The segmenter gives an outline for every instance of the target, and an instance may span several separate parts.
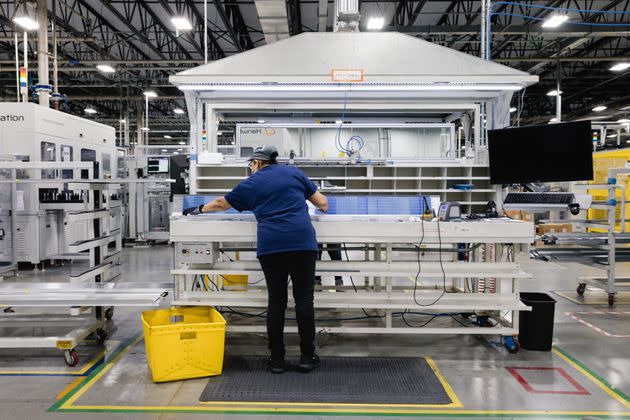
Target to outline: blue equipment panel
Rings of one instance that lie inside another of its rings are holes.
[[[198,207],[203,204],[209,203],[220,196],[193,195],[185,195],[183,198],[183,210],[192,207]],[[215,212],[218,214],[238,214],[239,212],[231,207],[230,209],[224,212]],[[242,212],[243,213],[251,213],[250,211]]]
[[[329,205],[329,211],[325,213],[317,210],[315,214],[342,215],[416,215],[423,214],[426,207],[430,205],[431,201],[430,197],[416,196],[337,196],[329,195],[327,197]],[[183,208],[197,207],[213,200],[218,196],[194,195],[185,195],[183,198]],[[228,211],[219,213],[230,214],[235,214],[240,213],[234,209],[229,209]],[[248,211],[242,213],[252,213]]]

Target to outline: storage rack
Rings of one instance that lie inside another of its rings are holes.
[[[84,255],[90,264],[83,272],[71,275],[68,283],[0,283],[0,301],[13,311],[0,314],[0,328],[28,327],[33,328],[69,328],[67,332],[60,335],[44,336],[0,336],[0,348],[57,348],[63,351],[65,362],[70,366],[76,366],[79,360],[76,348],[86,337],[95,334],[98,344],[102,344],[107,335],[105,328],[106,320],[113,318],[113,306],[142,306],[157,305],[169,289],[170,285],[135,283],[131,288],[117,283],[107,276],[116,260],[120,258],[122,243],[120,221],[112,220],[112,205],[111,194],[121,189],[119,181],[96,179],[93,174],[97,171],[94,162],[57,163],[53,162],[0,162],[0,170],[11,170],[11,179],[0,181],[15,186],[22,182],[31,183],[48,188],[52,185],[71,191],[85,191],[85,207],[67,211],[65,218],[68,223],[91,223],[89,238],[66,244],[70,255]],[[88,173],[86,179],[41,180],[18,180],[15,172],[34,169],[79,169]],[[54,307],[68,308],[68,313],[50,313],[45,310]],[[44,313],[31,313],[26,309],[23,314],[21,308],[44,310]],[[109,251],[109,243],[115,243],[114,251]]]
[[[575,184],[574,189],[582,191],[607,191],[607,201],[593,201],[590,210],[600,210],[606,212],[606,220],[563,220],[562,222],[571,224],[588,231],[583,233],[578,232],[559,234],[555,233],[543,235],[542,239],[545,243],[554,246],[545,246],[532,249],[533,258],[548,260],[575,261],[600,268],[604,266],[605,276],[579,276],[576,291],[579,296],[585,295],[588,285],[603,286],[606,293],[609,306],[614,305],[618,288],[630,287],[630,278],[619,278],[616,274],[616,263],[618,259],[618,254],[624,254],[624,247],[630,242],[630,238],[625,231],[626,219],[625,213],[626,203],[624,186],[616,183],[616,175],[630,173],[630,169],[609,169],[609,184]],[[616,198],[620,191],[621,202]],[[620,213],[620,219],[617,218],[617,208]]]
[[[486,165],[471,163],[465,160],[461,161],[420,162],[387,160],[380,164],[350,164],[348,160],[327,160],[319,163],[312,160],[296,161],[295,163],[313,182],[327,181],[336,187],[331,188],[322,187],[321,191],[328,194],[377,195],[426,195],[439,196],[441,201],[458,201],[466,212],[470,210],[477,211],[490,200],[497,201],[497,189],[490,184],[489,169]],[[218,165],[196,164],[197,176],[192,180],[191,193],[198,194],[225,194],[249,175],[246,163],[228,163]],[[463,190],[451,188],[456,184],[471,184],[473,189]]]

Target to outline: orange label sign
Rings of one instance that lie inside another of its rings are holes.
[[[343,83],[354,82],[364,82],[364,70],[360,69],[332,69],[331,73],[331,77],[333,82],[339,82]]]

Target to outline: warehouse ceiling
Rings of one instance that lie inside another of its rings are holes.
[[[168,75],[205,63],[205,43],[209,61],[215,60],[261,46],[269,42],[306,31],[332,31],[334,2],[323,0],[211,0],[207,1],[208,33],[204,35],[204,0],[104,0],[48,0],[50,49],[52,53],[52,22],[55,26],[59,74],[59,92],[68,98],[60,104],[60,109],[118,127],[129,109],[128,123],[135,131],[138,109],[142,114],[144,105],[143,91],[155,90],[159,97],[149,100],[150,143],[170,143],[187,140],[188,122],[185,114],[175,114],[173,109],[185,107],[182,93],[168,83]],[[522,96],[522,108],[516,95],[512,104],[520,110],[520,124],[546,122],[555,115],[555,98],[547,95],[560,77],[564,120],[589,117],[605,120],[616,120],[630,117],[623,108],[630,107],[630,69],[619,72],[610,71],[610,67],[619,62],[630,61],[630,0],[592,0],[493,2],[491,56],[493,60],[540,76],[540,83],[527,89]],[[404,0],[386,1],[361,0],[362,31],[371,17],[385,17],[384,31],[399,31],[479,57],[481,1]],[[16,101],[15,45],[13,17],[23,12],[23,2],[0,0],[0,98],[4,101]],[[540,22],[557,12],[545,7],[573,9],[567,13],[572,21],[554,29],[544,29]],[[32,84],[37,82],[36,32],[30,32],[28,46],[29,66]],[[192,24],[192,30],[177,32],[170,19],[185,16]],[[100,73],[95,66],[105,63],[114,66],[115,73]],[[593,113],[592,108],[598,105],[608,106],[605,111]],[[86,115],[84,110],[90,106],[97,114]],[[23,48],[20,29],[20,55]]]

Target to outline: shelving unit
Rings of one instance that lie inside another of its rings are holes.
[[[344,163],[320,165],[296,163],[313,182],[327,181],[335,188],[321,188],[322,192],[329,194],[354,195],[440,195],[440,201],[459,201],[464,207],[464,211],[477,211],[490,200],[496,201],[498,191],[490,183],[489,168],[485,165],[454,161],[436,162],[421,162],[397,161],[387,165],[351,165]],[[245,163],[226,163],[221,165],[197,165],[197,175],[194,181],[194,194],[225,194],[250,174]],[[472,190],[461,190],[449,188],[456,184],[473,184]]]
[[[86,179],[61,180],[64,189],[71,191],[83,191],[85,201],[76,207],[73,203],[55,203],[55,210],[63,213],[62,230],[64,225],[80,224],[86,227],[86,237],[71,243],[63,243],[69,254],[63,257],[88,260],[88,265],[82,272],[71,275],[66,283],[32,283],[10,282],[0,283],[0,301],[4,306],[12,308],[15,313],[0,313],[0,328],[6,329],[38,327],[55,329],[54,335],[10,335],[0,336],[0,348],[56,348],[63,351],[65,362],[70,366],[76,366],[79,362],[76,347],[89,336],[94,334],[97,344],[102,344],[107,336],[104,323],[113,317],[113,306],[146,306],[157,305],[170,288],[165,285],[155,285],[137,284],[137,290],[121,287],[108,275],[119,257],[122,247],[122,239],[120,213],[120,201],[111,197],[122,188],[117,180],[95,179],[93,175],[96,171],[93,162],[57,163],[0,162],[0,170],[10,170],[12,180],[16,180],[16,171],[36,169],[80,169],[87,172]],[[51,312],[46,308],[67,308],[67,313]],[[24,313],[20,308],[32,308]],[[15,187],[16,183],[5,184]],[[61,328],[64,332],[59,334]]]

